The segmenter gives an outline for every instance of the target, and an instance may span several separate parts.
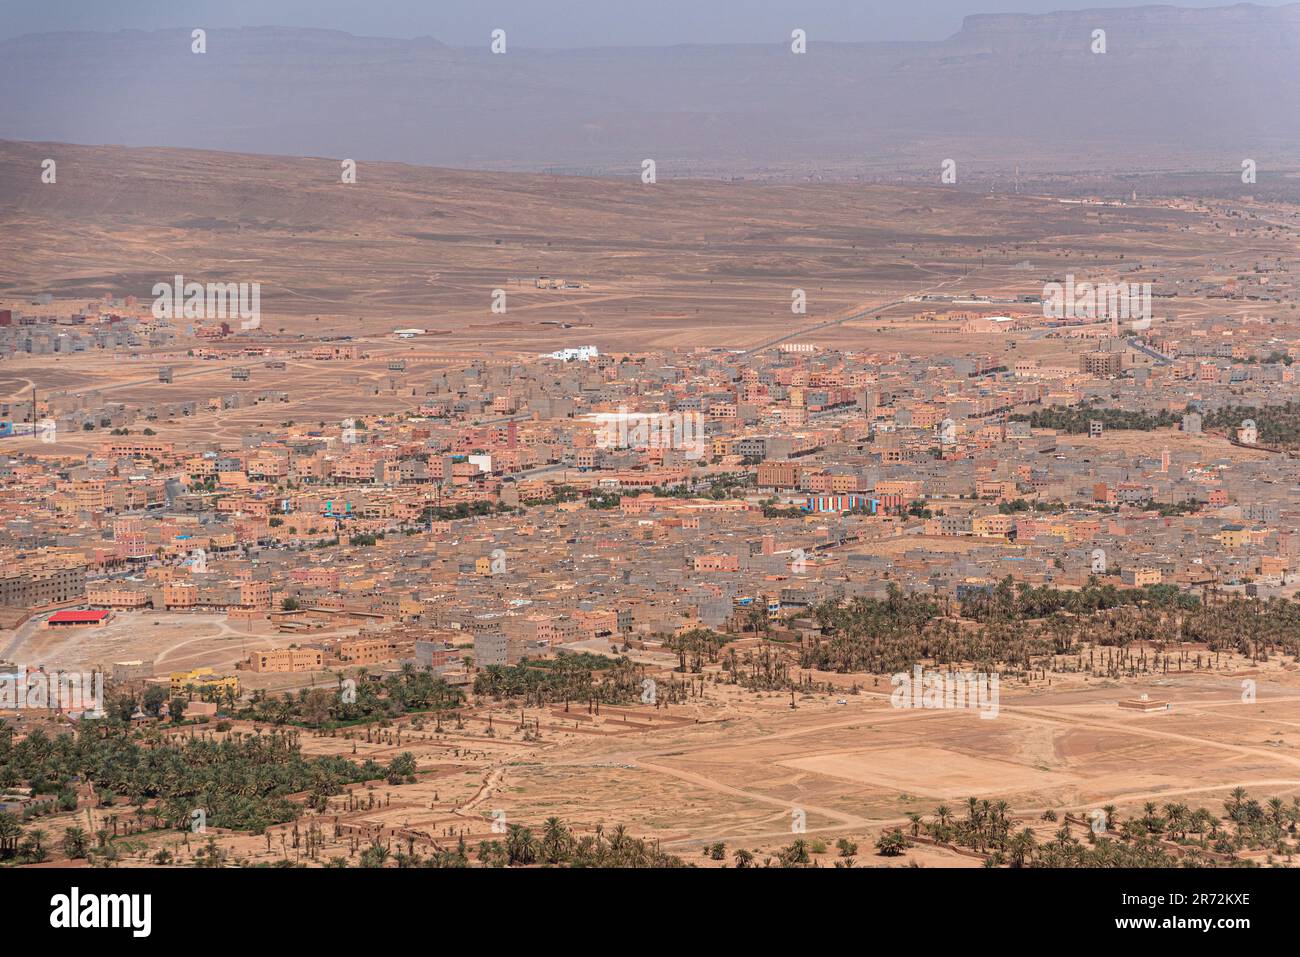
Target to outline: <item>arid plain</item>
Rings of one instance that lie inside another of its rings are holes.
[[[792,186],[482,173],[361,162],[355,184],[341,183],[339,160],[0,142],[0,303],[22,308],[37,293],[53,294],[55,311],[110,293],[150,303],[154,285],[182,274],[187,281],[261,283],[261,328],[213,348],[235,354],[240,343],[288,347],[345,336],[364,351],[344,377],[333,364],[291,359],[283,370],[252,365],[251,387],[290,391],[288,404],[202,415],[158,429],[167,439],[196,434],[228,439],[267,423],[377,413],[420,385],[420,374],[477,357],[497,362],[597,340],[608,351],[704,347],[749,350],[797,340],[827,347],[925,355],[998,350],[1013,358],[1073,364],[1079,344],[1040,334],[1013,338],[975,334],[927,313],[1026,311],[1015,300],[1070,272],[1097,281],[1232,277],[1256,262],[1293,258],[1300,215],[1291,203],[1258,203],[1225,175],[1221,201],[1134,200],[1127,205],[1091,205],[1043,196],[988,194],[953,188],[828,183]],[[145,346],[128,356],[34,356],[0,367],[0,395],[17,400],[36,384],[44,394],[100,392],[107,401],[209,400],[229,387],[230,365]],[[1215,315],[1220,306],[1191,292],[1156,301],[1157,321],[1173,327]],[[40,183],[40,159],[53,151],[61,157],[57,184]],[[538,275],[565,279],[581,288],[536,289]],[[925,296],[994,296],[991,302],[920,301]],[[1268,306],[1244,301],[1233,310],[1263,317]],[[159,385],[157,367],[171,366],[176,381]],[[796,289],[806,296],[806,313],[790,310]],[[399,327],[424,330],[416,339],[395,340]],[[494,290],[504,290],[504,314],[492,310]],[[388,372],[391,359],[405,359],[405,373]],[[364,395],[359,382],[375,385],[380,395]]]
[[[621,825],[683,859],[708,865],[705,850],[717,843],[750,850],[761,863],[796,838],[830,849],[812,856],[828,867],[841,837],[861,846],[858,865],[982,866],[980,855],[920,841],[902,859],[879,859],[869,848],[884,831],[911,827],[911,813],[931,822],[942,805],[958,816],[970,800],[1008,803],[1016,829],[1028,827],[1047,843],[1065,820],[1082,836],[1094,812],[1111,805],[1119,818],[1138,818],[1148,802],[1218,808],[1238,786],[1257,799],[1300,795],[1300,684],[1294,662],[1260,667],[1226,657],[1217,672],[1129,681],[1089,680],[1054,674],[1053,679],[1005,686],[996,718],[982,719],[977,711],[897,709],[889,703],[889,680],[809,672],[808,678],[843,686],[842,690],[795,695],[753,693],[706,679],[704,696],[667,709],[638,705],[603,709],[598,717],[579,704],[524,708],[480,699],[463,713],[463,721],[408,718],[381,726],[326,733],[295,731],[306,755],[336,755],[385,763],[404,751],[415,755],[419,769],[415,783],[369,782],[331,800],[328,810],[256,836],[212,829],[200,836],[147,830],[129,841],[121,865],[143,865],[164,848],[185,863],[214,839],[228,861],[252,863],[293,857],[312,864],[351,854],[375,840],[422,853],[499,838],[493,822],[538,827],[553,815],[585,832]],[[121,810],[100,808],[50,820],[108,831]],[[1141,690],[1169,703],[1169,709],[1145,714],[1118,709],[1117,702]],[[236,721],[230,734],[272,734],[275,726]],[[307,828],[318,830],[313,855],[299,848]],[[1254,681],[1254,701],[1242,695],[1245,680]]]
[[[410,404],[424,374],[478,357],[495,363],[598,340],[603,351],[705,347],[751,351],[791,340],[884,353],[1012,352],[1006,341],[925,316],[930,310],[998,313],[1065,272],[1130,280],[1231,277],[1252,261],[1295,257],[1296,207],[1237,198],[1194,204],[1165,201],[1094,207],[1044,197],[911,187],[624,181],[462,172],[361,162],[355,185],[339,182],[339,160],[62,146],[58,184],[39,183],[44,144],[0,143],[0,298],[20,303],[49,291],[59,304],[127,294],[147,302],[153,285],[173,278],[262,283],[262,327],[214,348],[235,352],[241,342],[291,347],[347,336],[365,355],[346,366],[295,358],[275,369],[250,361],[252,387],[288,392],[284,402],[159,421],[160,439],[237,445],[242,435],[285,424],[396,412]],[[464,726],[435,730],[405,718],[375,733],[300,734],[304,752],[385,759],[410,750],[421,768],[416,784],[363,786],[332,804],[325,854],[374,835],[433,842],[490,838],[491,812],[535,826],[553,814],[582,827],[619,824],[693,860],[713,841],[772,855],[791,839],[791,814],[804,813],[809,838],[873,841],[882,831],[970,797],[1006,801],[1023,823],[1051,836],[1043,811],[1086,813],[1109,803],[1131,816],[1149,801],[1217,805],[1238,785],[1257,797],[1300,795],[1300,686],[1294,661],[1226,661],[1215,673],[1113,680],[1062,677],[1005,687],[999,715],[890,708],[886,676],[811,674],[841,690],[804,695],[754,693],[707,679],[704,697],[666,711],[632,705],[589,717],[581,707],[511,708],[479,698],[466,710]],[[0,365],[0,397],[94,393],[135,404],[211,399],[230,388],[230,363],[142,346],[134,357],[29,357]],[[277,638],[236,634],[189,617],[147,613],[104,633],[94,655],[151,654],[172,665],[223,664]],[[1077,360],[1078,344],[1053,336],[1016,336],[1014,356],[1067,364]],[[234,856],[280,858],[283,827],[268,836],[214,834]],[[1159,320],[1177,324],[1211,317],[1222,305],[1187,294],[1158,304]],[[957,866],[981,863],[953,850],[918,845],[906,861]],[[1118,702],[1143,692],[1170,702],[1170,710],[1146,714],[1119,710]],[[976,293],[999,298],[986,305],[961,306],[917,297]],[[72,435],[60,441],[60,455],[90,451],[103,437]],[[143,837],[139,861],[179,839],[161,832]],[[1170,438],[1227,456],[1227,441],[1198,436]],[[577,289],[536,289],[539,274],[573,280]],[[807,315],[791,314],[791,292],[806,291]],[[1262,317],[1269,307],[1244,301],[1233,311]],[[495,289],[506,291],[505,314],[490,311]],[[392,331],[413,326],[426,334],[396,341]],[[1242,699],[1245,679],[1258,681],[1257,699]],[[173,383],[158,383],[159,365],[174,369]],[[90,831],[105,827],[104,812],[93,810]],[[1244,210],[1250,222],[1223,225]]]
[[[706,346],[749,349],[794,332],[829,345],[952,351],[963,339],[927,336],[900,321],[929,307],[908,297],[979,292],[1009,296],[1038,294],[1045,279],[1065,274],[1145,280],[1155,262],[1161,279],[1221,269],[1230,275],[1236,259],[1287,257],[1294,252],[1295,207],[1258,203],[1226,174],[1219,204],[1156,200],[1104,206],[954,188],[833,184],[770,186],[726,182],[617,179],[482,173],[360,162],[355,183],[341,183],[339,160],[0,142],[0,208],[6,228],[0,239],[0,288],[17,297],[42,292],[77,301],[112,291],[149,301],[153,285],[182,273],[188,280],[261,282],[264,335],[388,339],[394,327],[420,327],[429,335],[402,348],[449,353],[550,350],[598,336],[608,349]],[[57,184],[40,183],[40,159],[53,151],[61,157]],[[532,284],[539,274],[569,280],[585,288],[538,290]],[[807,313],[791,315],[791,292],[806,292]],[[506,291],[506,313],[491,312],[494,289]]]

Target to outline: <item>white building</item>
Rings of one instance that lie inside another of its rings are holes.
[[[544,356],[544,358],[558,359],[566,362],[575,361],[590,362],[599,355],[598,348],[594,345],[565,348]]]

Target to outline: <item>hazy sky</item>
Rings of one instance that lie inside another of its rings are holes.
[[[786,38],[796,25],[808,31],[809,40],[832,38],[845,41],[941,39],[955,32],[966,14],[1005,12],[1041,13],[1061,9],[1143,6],[1141,0],[861,0],[44,0],[40,3],[0,0],[0,39],[36,32],[281,25],[337,29],[360,35],[402,37],[430,36],[455,45],[480,45],[494,27],[506,28],[512,45],[546,47],[735,42],[768,42]],[[1183,0],[1175,5],[1187,7],[1225,6],[1224,0]],[[1281,6],[1277,0],[1266,0],[1260,5]]]

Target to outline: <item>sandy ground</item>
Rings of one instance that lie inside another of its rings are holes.
[[[1082,814],[1112,803],[1124,814],[1139,812],[1143,803],[1177,801],[1219,812],[1227,792],[1240,785],[1260,800],[1300,794],[1300,679],[1274,662],[1256,669],[1227,661],[1218,672],[1112,682],[1053,674],[1052,683],[1004,684],[997,716],[986,720],[973,710],[893,709],[885,691],[869,690],[844,696],[798,695],[792,711],[788,694],[758,694],[710,683],[703,698],[665,712],[638,704],[590,719],[584,707],[527,709],[525,724],[540,722],[541,740],[524,741],[519,710],[503,703],[478,702],[461,728],[448,721],[437,735],[430,720],[417,729],[408,718],[389,727],[321,735],[303,732],[303,751],[386,761],[406,750],[416,755],[421,774],[417,784],[356,786],[320,817],[308,812],[298,824],[303,831],[316,821],[326,834],[319,858],[354,855],[376,836],[402,850],[408,837],[424,849],[495,838],[493,818],[539,828],[548,816],[559,816],[583,834],[624,823],[631,834],[656,840],[664,849],[710,867],[702,852],[712,841],[753,850],[760,861],[797,838],[826,842],[831,850],[817,860],[830,867],[839,837],[859,842],[859,866],[979,866],[979,861],[947,849],[916,846],[900,858],[880,859],[872,846],[882,830],[910,826],[909,811],[928,817],[944,802],[960,817],[966,797],[1007,801],[1018,821],[1048,837],[1057,826],[1040,821],[1045,810]],[[265,835],[212,834],[231,855],[250,861],[294,857],[291,827],[273,829],[269,852]],[[141,836],[131,863],[141,864],[161,846],[183,858],[203,841],[169,832]],[[1144,691],[1173,707],[1153,714],[1121,710],[1118,702]],[[1257,681],[1257,699],[1243,702],[1242,680]],[[78,815],[102,827],[107,812],[82,810]],[[49,832],[75,820],[67,815],[41,823]],[[235,732],[255,730],[237,722]]]
[[[208,668],[231,672],[254,651],[301,643],[304,636],[275,633],[264,623],[255,628],[229,622],[224,615],[178,613],[145,609],[138,612],[117,612],[107,626],[54,631],[43,626],[43,615],[12,632],[0,632],[0,658],[44,668],[70,670],[101,669],[110,674],[113,662],[138,660],[153,661],[155,675],[166,676],[169,672]],[[336,686],[337,680],[330,672],[283,674],[238,672],[243,689],[281,690],[321,685]],[[312,639],[356,635],[355,627],[312,632]]]

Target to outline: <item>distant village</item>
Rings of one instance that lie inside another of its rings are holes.
[[[233,670],[155,673],[149,660],[97,662],[121,681],[146,681],[233,698],[241,693],[240,673],[312,672],[361,667],[380,673],[412,663],[464,684],[477,669],[573,652],[654,654],[672,635],[698,627],[739,634],[759,615],[780,630],[822,602],[886,595],[891,588],[957,599],[1005,581],[1069,589],[1095,583],[1265,597],[1293,594],[1300,560],[1300,466],[1234,410],[1275,407],[1295,384],[1294,348],[1276,349],[1266,327],[1163,326],[1161,334],[1121,332],[1115,323],[1044,325],[1030,315],[931,314],[1000,338],[995,352],[934,357],[832,349],[802,340],[752,352],[705,349],[618,354],[583,344],[545,355],[432,369],[394,359],[387,368],[405,384],[390,413],[248,433],[239,444],[164,441],[152,424],[203,410],[201,401],[132,405],[56,393],[0,404],[0,434],[50,429],[98,436],[91,455],[63,456],[57,443],[0,456],[0,611],[10,629],[42,618],[41,628],[101,629],[118,616],[216,614],[242,632],[283,636],[282,647],[252,652]],[[175,333],[111,314],[137,304],[108,299],[69,322],[34,321],[0,311],[0,351],[36,352],[156,345]],[[231,355],[233,380],[248,380],[250,369],[305,357],[346,364],[364,357],[358,343],[256,344]],[[1008,358],[1003,338],[1036,332],[1085,340],[1075,366]],[[283,399],[276,391],[234,390],[210,399],[206,407],[236,408]],[[202,330],[188,330],[188,358],[202,353]],[[170,382],[168,365],[141,366]]]

